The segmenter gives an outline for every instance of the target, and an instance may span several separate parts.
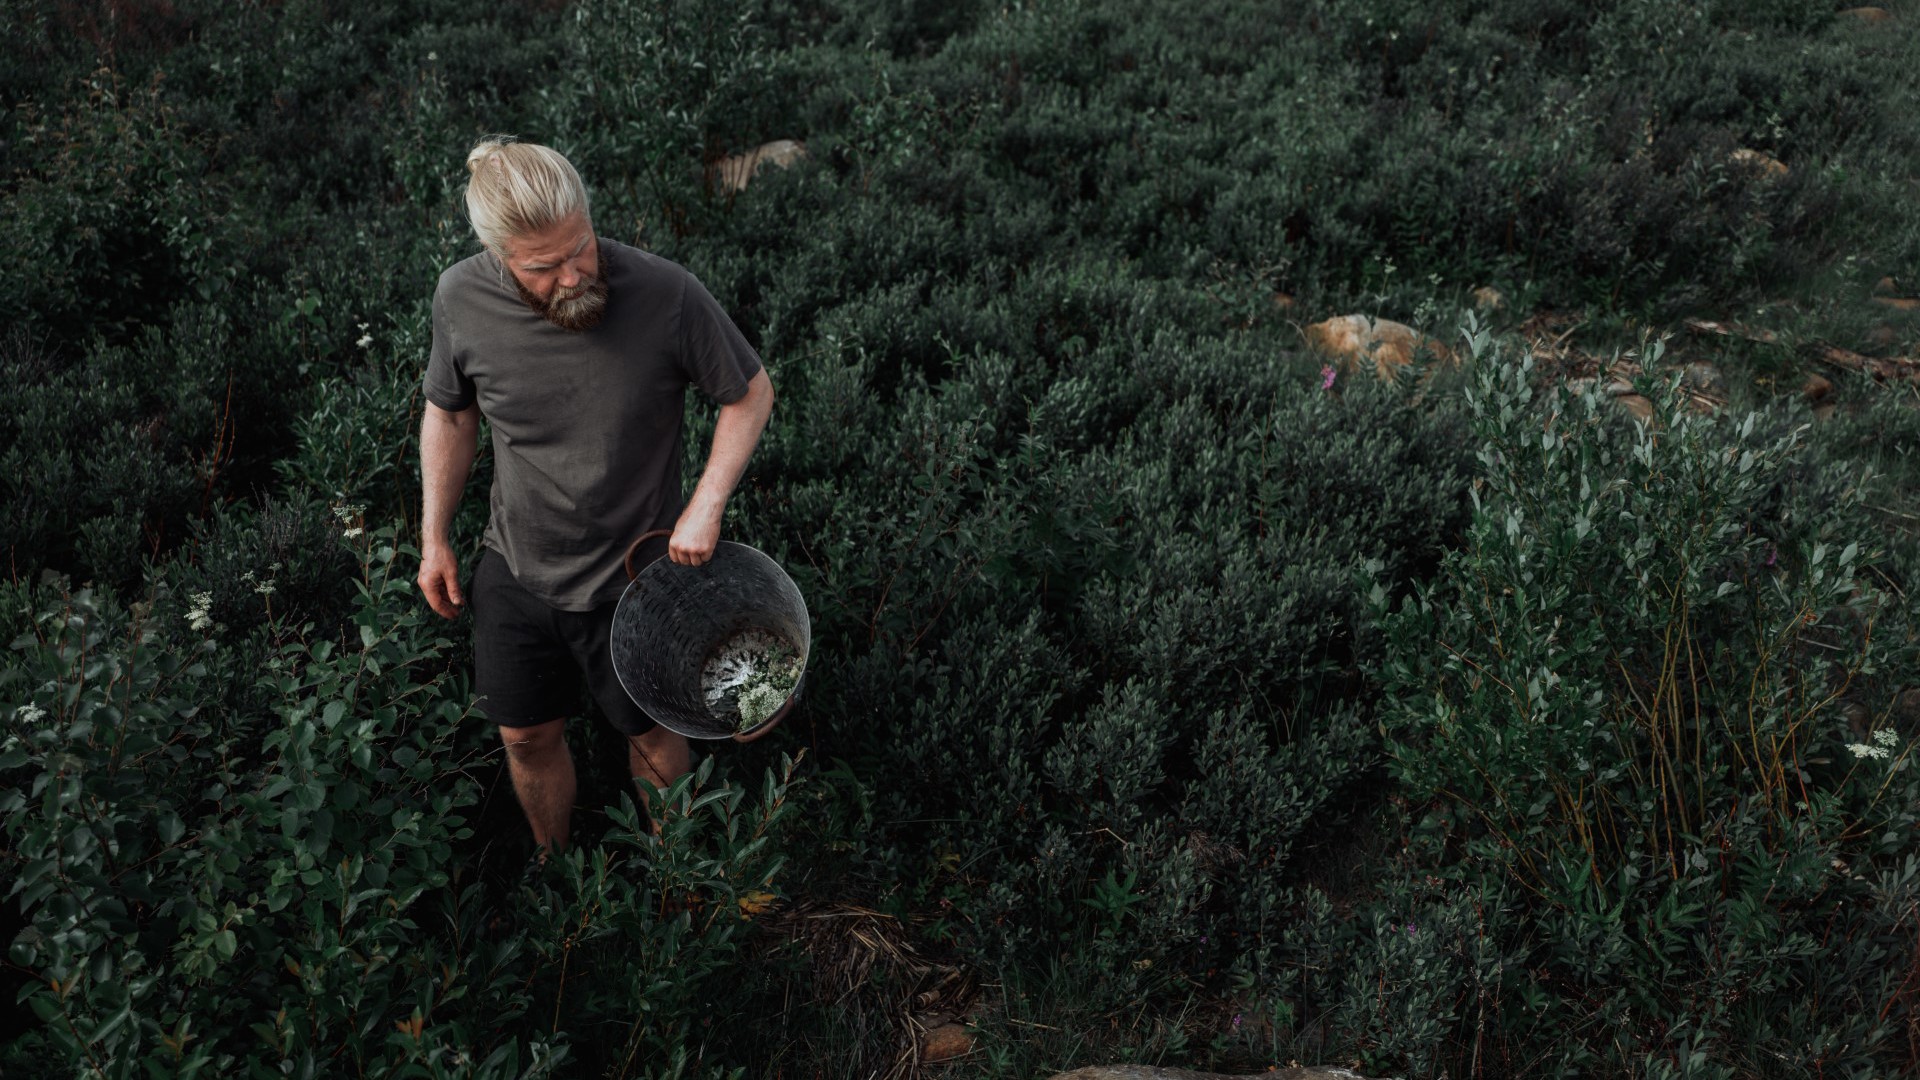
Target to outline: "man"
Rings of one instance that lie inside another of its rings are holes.
[[[593,234],[585,185],[566,158],[548,147],[488,137],[468,154],[467,212],[484,250],[444,271],[435,291],[421,443],[424,508],[420,586],[434,612],[451,619],[466,605],[447,531],[476,453],[480,416],[490,421],[494,474],[484,552],[472,574],[476,686],[480,706],[501,732],[513,783],[542,857],[566,844],[576,776],[562,730],[581,681],[626,739],[635,779],[662,789],[689,769],[687,740],[656,725],[628,698],[611,667],[607,640],[613,611],[626,583],[621,556],[635,537],[650,529],[672,527],[666,555],[679,564],[701,565],[714,553],[725,507],[771,411],[773,388],[752,348],[696,278],[672,262]],[[681,503],[681,426],[685,387],[692,383],[721,405],[708,460],[692,498]]]

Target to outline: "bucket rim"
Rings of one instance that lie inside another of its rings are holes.
[[[671,530],[661,529],[642,534],[629,548],[624,562],[629,578],[615,606],[613,626],[619,626],[621,610],[643,585],[641,579],[663,564],[669,567],[660,573],[698,572],[710,567],[725,548],[731,557],[742,557],[764,563],[786,580],[798,601],[803,624],[810,628],[811,614],[797,584],[777,560],[753,545],[725,539],[716,542],[714,553],[706,562],[691,566],[675,563],[663,556],[655,558],[636,571],[632,564],[635,553],[646,540],[671,534]],[[774,713],[752,728],[720,734],[690,731],[680,724],[656,715],[634,694],[614,646],[614,635],[610,629],[607,646],[609,661],[624,693],[658,726],[686,738],[714,742],[728,740],[741,744],[755,741],[768,734],[790,714],[802,696],[807,682],[807,664],[811,657],[811,633],[800,650],[801,672],[786,700]]]

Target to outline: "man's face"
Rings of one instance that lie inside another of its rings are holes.
[[[578,211],[545,230],[515,237],[503,261],[514,277],[521,296],[540,316],[563,328],[576,331],[592,329],[604,315],[608,288],[599,275],[597,242],[586,216]]]

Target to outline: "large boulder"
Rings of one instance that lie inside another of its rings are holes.
[[[750,151],[722,159],[714,165],[713,182],[716,191],[729,194],[743,191],[756,173],[764,166],[770,165],[786,169],[806,157],[805,144],[797,140],[783,139],[763,144]]]
[[[1443,344],[1401,323],[1358,314],[1337,317],[1308,326],[1305,330],[1306,341],[1314,349],[1339,360],[1343,368],[1350,371],[1363,364],[1371,364],[1378,376],[1387,377],[1396,369],[1410,364],[1418,353],[1424,350],[1443,360],[1452,360],[1452,354]]]
[[[1729,161],[1737,167],[1770,178],[1782,178],[1789,174],[1789,169],[1785,164],[1763,152],[1747,148],[1741,148],[1730,152]]]

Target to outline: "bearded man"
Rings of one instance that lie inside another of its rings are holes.
[[[689,769],[686,739],[656,726],[628,697],[611,667],[608,639],[613,610],[625,586],[621,555],[636,536],[655,528],[672,528],[666,555],[678,564],[701,565],[715,551],[725,507],[771,412],[773,389],[758,357],[719,305],[690,273],[664,258],[594,235],[583,181],[564,157],[546,146],[488,137],[470,151],[465,205],[482,250],[441,274],[432,305],[432,347],[424,383],[426,413],[421,432],[424,518],[418,584],[435,613],[451,619],[470,601],[475,615],[475,686],[480,706],[504,739],[510,775],[541,857],[566,844],[576,776],[563,731],[582,684],[627,741],[635,779],[662,789]],[[494,472],[484,550],[465,593],[447,533],[477,450],[480,417],[490,423]],[[683,392],[691,383],[720,405],[705,469],[691,499],[681,500]]]

